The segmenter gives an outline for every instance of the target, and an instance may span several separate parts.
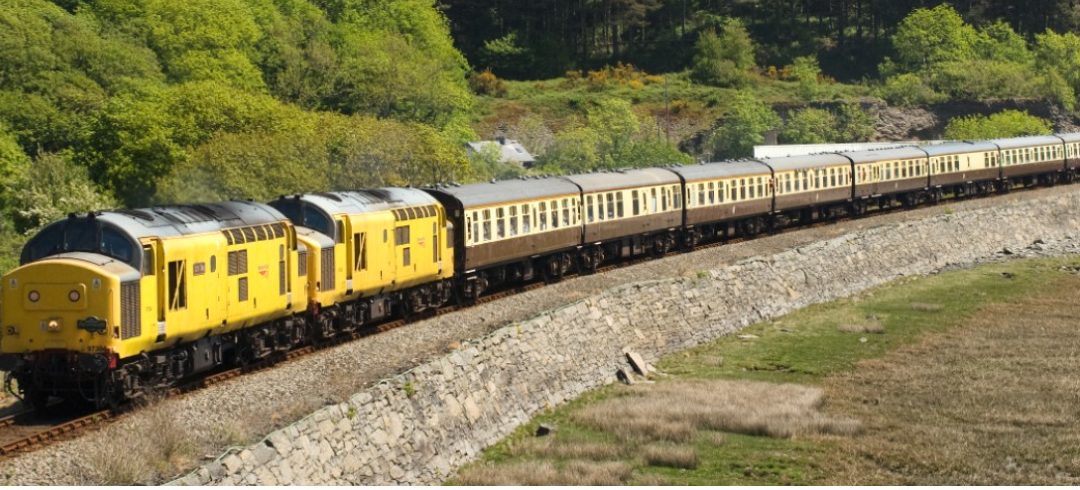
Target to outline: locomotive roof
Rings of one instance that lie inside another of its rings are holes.
[[[1062,140],[1054,136],[1026,136],[1022,137],[1000,139],[990,140],[990,142],[996,144],[1002,149],[1012,149],[1033,146],[1037,146],[1058,144],[1062,144]]]
[[[919,147],[931,157],[963,153],[968,153],[984,151],[998,151],[997,146],[992,143],[985,141],[960,141],[931,145]]]
[[[660,168],[644,168],[637,169],[603,172],[565,176],[563,178],[580,186],[581,190],[586,193],[637,187],[681,183],[679,176],[672,170]]]
[[[1062,139],[1066,142],[1071,143],[1076,142],[1080,142],[1080,133],[1059,133],[1055,135]]]
[[[705,163],[680,167],[674,167],[669,170],[680,175],[688,182],[707,179],[748,175],[771,174],[770,168],[758,161],[752,160],[742,160],[738,161],[728,161]]]
[[[438,204],[434,198],[420,189],[408,188],[381,188],[373,189],[302,194],[294,196],[284,196],[278,200],[296,199],[304,201],[320,209],[330,216],[341,214],[356,214],[425,205]]]
[[[165,206],[148,208],[105,211],[95,215],[94,219],[114,225],[136,239],[146,237],[170,237],[217,231],[235,227],[270,224],[287,220],[280,212],[266,204],[248,201],[230,201],[217,203]]]
[[[884,161],[888,161],[917,158],[926,158],[926,154],[918,148],[913,146],[905,146],[896,148],[877,150],[872,150],[841,153],[849,158],[856,164],[872,163]]]
[[[760,160],[775,171],[786,171],[825,167],[840,165],[850,165],[851,161],[847,158],[837,153],[824,153],[820,154],[763,158]]]
[[[431,191],[448,195],[458,200],[466,208],[470,207],[483,206],[507,202],[519,201],[559,196],[578,193],[579,189],[573,184],[561,178],[555,177],[548,178],[520,179],[462,185],[449,187],[440,187]]]

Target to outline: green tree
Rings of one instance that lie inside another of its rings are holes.
[[[556,134],[553,143],[546,154],[539,161],[539,168],[541,172],[553,174],[568,174],[588,172],[593,171],[600,167],[601,157],[598,147],[601,139],[597,132],[588,127],[577,126],[565,129]]]
[[[919,106],[941,102],[947,97],[937,92],[923,81],[919,75],[912,73],[901,73],[887,78],[880,90],[881,96],[892,105],[911,107]]]
[[[752,156],[753,146],[764,143],[764,132],[781,127],[781,118],[770,108],[746,92],[739,92],[735,96],[731,106],[721,124],[706,136],[704,147],[709,158],[739,158]]]
[[[786,144],[802,144],[836,142],[836,129],[837,121],[835,116],[830,111],[812,108],[808,108],[793,112],[778,136],[780,141]]]
[[[640,129],[640,122],[634,113],[630,103],[626,100],[610,98],[605,98],[599,100],[587,110],[587,124],[598,135],[598,146],[597,150],[601,158],[601,166],[608,168],[618,168],[626,166],[624,162],[633,139]]]
[[[70,213],[114,208],[117,204],[110,193],[94,185],[85,169],[71,162],[68,154],[43,154],[38,157],[26,172],[17,180],[15,192],[11,193],[9,207],[16,228],[22,235],[32,233],[42,226],[61,218]]]
[[[493,180],[506,180],[516,178],[525,174],[525,169],[521,166],[517,164],[503,161],[501,148],[498,145],[490,144],[482,147],[480,152],[474,152],[469,155],[469,163],[472,175],[479,180],[484,181]]]
[[[980,115],[963,116],[951,119],[946,127],[944,137],[948,139],[961,140],[975,140],[1035,135],[1047,135],[1052,133],[1052,127],[1049,121],[1031,115],[1024,111],[1006,110],[991,115],[988,117]]]
[[[900,68],[907,72],[912,72],[929,68],[938,63],[971,59],[974,54],[974,45],[978,35],[974,28],[967,24],[956,10],[948,4],[942,4],[930,9],[920,8],[914,10],[901,21],[892,40]]]
[[[702,31],[695,46],[691,75],[694,80],[700,83],[717,86],[736,86],[745,83],[748,78],[748,71],[754,67],[754,44],[742,22],[737,19],[727,19],[722,24],[719,34],[711,30]]]
[[[847,103],[840,106],[837,111],[837,116],[836,137],[839,141],[846,142],[862,142],[869,141],[874,135],[876,131],[874,125],[875,122],[873,117],[856,104]]]
[[[1074,94],[1080,94],[1080,37],[1073,33],[1058,34],[1050,30],[1036,36],[1035,51],[1039,66],[1048,72],[1049,84],[1060,86],[1060,79],[1064,79]],[[1060,88],[1054,91],[1061,95]]]
[[[1019,63],[1027,65],[1034,61],[1033,54],[1029,48],[1027,42],[1005,22],[999,20],[979,30],[973,45],[976,55],[981,59],[986,59]]]
[[[810,56],[797,57],[793,62],[791,68],[791,75],[797,83],[798,92],[799,96],[805,100],[812,100],[818,98],[822,92],[822,86],[819,79],[821,75],[821,70],[816,56]]]
[[[249,132],[283,130],[306,119],[300,109],[282,104],[270,96],[253,94],[208,81],[198,81],[111,98],[94,125],[94,139],[83,155],[99,184],[116,191],[129,206],[147,205],[153,197],[158,179],[188,157],[190,149],[205,142],[218,132]]]
[[[0,212],[5,208],[5,198],[15,191],[15,184],[28,169],[30,165],[30,159],[23,151],[14,137],[7,129],[4,124],[0,122]]]

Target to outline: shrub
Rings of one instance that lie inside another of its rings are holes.
[[[504,97],[507,93],[507,86],[506,82],[500,79],[489,69],[485,69],[484,71],[471,74],[469,80],[470,88],[476,93],[480,95],[488,95],[498,97]]]
[[[945,131],[945,138],[960,140],[987,139],[1034,135],[1046,135],[1052,133],[1052,128],[1049,122],[1023,111],[1011,110],[1006,110],[989,116],[975,115],[958,117],[949,121]]]
[[[779,135],[780,141],[786,144],[798,144],[823,143],[834,141],[836,134],[836,118],[830,111],[812,108],[807,108],[796,112],[792,114]]]
[[[918,75],[911,73],[904,73],[887,78],[880,91],[882,98],[893,105],[910,107],[941,102],[946,98],[929,87]]]
[[[707,135],[705,141],[705,149],[709,157],[720,158],[735,158],[751,156],[754,146],[764,142],[764,133],[769,130],[779,128],[781,124],[779,116],[766,105],[745,93],[737,93],[728,114],[721,124]]]

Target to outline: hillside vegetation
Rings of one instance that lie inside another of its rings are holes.
[[[1076,24],[1075,7],[1054,2],[1045,18],[988,3],[970,2],[961,12],[945,6],[919,10],[902,2],[851,1],[838,8],[819,1],[721,4],[691,0],[544,1],[512,6],[487,0],[8,0],[0,6],[0,268],[9,269],[24,238],[39,227],[70,212],[113,207],[239,198],[266,199],[282,193],[515,177],[524,169],[499,163],[494,153],[465,156],[464,141],[501,134],[519,139],[540,158],[536,173],[563,173],[746,156],[767,130],[777,130],[783,143],[864,140],[874,136],[874,120],[861,103],[878,97],[899,105],[917,105],[945,100],[1028,99],[1072,109],[1080,83],[1080,37],[1065,31]],[[1013,113],[1008,124],[967,120],[957,134],[999,136],[1046,131],[1047,123]]]

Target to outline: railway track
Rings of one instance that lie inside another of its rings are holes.
[[[67,415],[42,415],[28,410],[0,418],[0,461],[21,453],[34,451],[50,444],[66,440],[107,423],[114,422],[138,408],[130,403],[117,409],[99,411],[91,413],[75,413]],[[174,397],[234,379],[248,373],[268,369],[277,365],[324,349],[428,319],[466,309],[473,305],[449,305],[432,312],[410,318],[391,320],[315,345],[304,346],[254,364],[222,371],[182,384],[167,391],[165,397]],[[687,253],[744,242],[757,238],[801,230],[840,224],[860,218],[844,214],[835,218],[790,226],[748,237],[736,237],[700,243],[689,249],[676,249],[660,256],[645,255],[598,267],[595,271],[575,272],[563,276],[560,281],[584,275],[604,273],[676,254]],[[491,292],[478,299],[474,304],[484,304],[541,288],[546,284],[542,280],[527,284]],[[894,206],[874,211],[866,215],[879,216],[915,209],[902,206]],[[947,199],[936,205],[940,205],[990,196],[966,196]],[[1027,187],[1012,192],[1035,190],[1041,187]]]

